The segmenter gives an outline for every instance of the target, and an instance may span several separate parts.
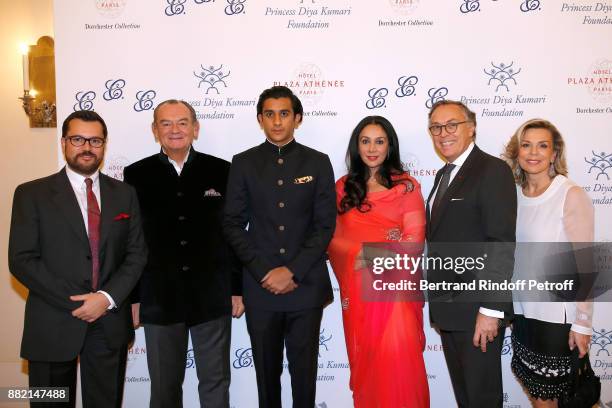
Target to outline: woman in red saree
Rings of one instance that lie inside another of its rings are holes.
[[[425,211],[419,183],[404,171],[400,160],[397,135],[390,122],[381,116],[370,116],[363,119],[353,131],[347,153],[348,174],[336,182],[338,214],[335,233],[328,250],[331,264],[340,286],[345,337],[351,372],[350,382],[355,408],[416,408],[429,407],[429,392],[423,357],[425,342],[423,330],[422,301],[406,301],[389,296],[382,301],[364,301],[363,277],[369,282],[374,279],[363,261],[362,242],[389,242],[391,251],[398,241],[420,243],[424,241]]]

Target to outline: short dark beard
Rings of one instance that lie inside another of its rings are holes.
[[[86,154],[88,152],[83,152],[74,157],[74,159],[70,159],[66,158],[66,161],[69,167],[74,171],[82,175],[87,176],[94,174],[98,169],[102,163],[102,159],[100,159],[87,166],[79,164],[78,160],[79,156]],[[93,155],[97,158],[99,156]]]

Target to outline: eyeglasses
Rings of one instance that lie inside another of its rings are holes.
[[[101,148],[105,143],[105,138],[94,137],[90,138],[86,138],[82,136],[69,136],[71,137],[66,137],[72,145],[76,147],[80,147],[88,143],[91,147],[96,148]]]
[[[466,121],[458,122],[450,122],[443,125],[431,125],[429,128],[430,133],[434,136],[438,136],[441,134],[443,127],[448,133],[452,134],[455,133],[459,125],[465,123],[470,122],[472,121],[467,120]]]

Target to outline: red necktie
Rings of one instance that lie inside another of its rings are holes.
[[[86,185],[87,201],[88,227],[88,233],[92,259],[92,286],[94,290],[98,290],[99,276],[99,251],[100,229],[100,209],[95,195],[92,188],[93,180],[87,177],[85,180]]]

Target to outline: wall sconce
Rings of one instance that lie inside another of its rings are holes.
[[[55,72],[54,49],[54,40],[48,36],[43,36],[38,40],[36,45],[22,47],[23,80],[24,96],[19,98],[22,102],[25,113],[29,116],[30,128],[49,127],[57,127],[56,100]]]

